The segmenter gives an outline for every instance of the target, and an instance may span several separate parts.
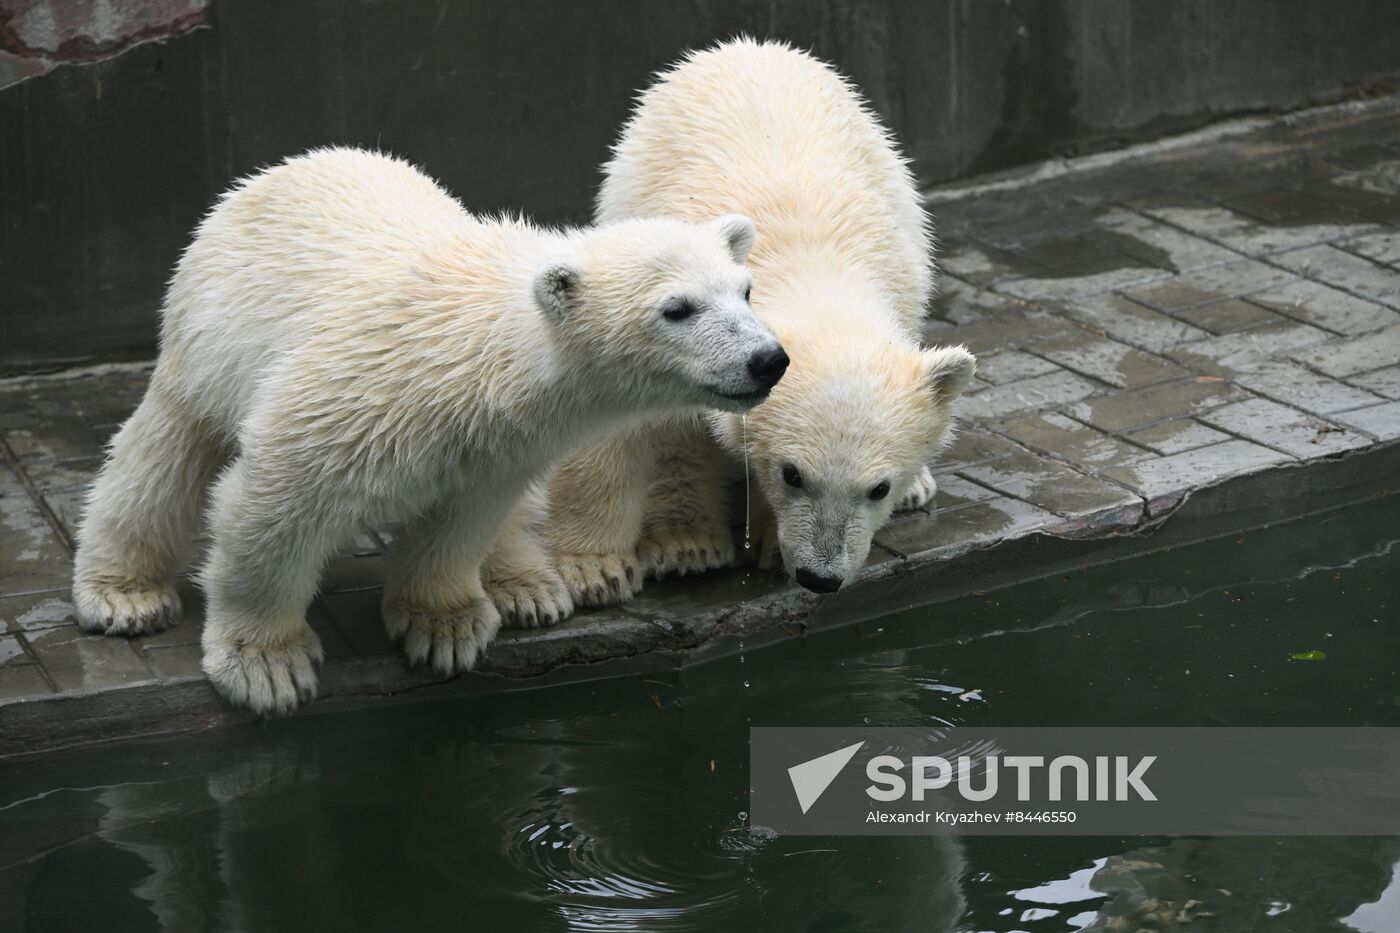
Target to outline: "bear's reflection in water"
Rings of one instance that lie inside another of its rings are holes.
[[[563,717],[494,717],[473,701],[289,720],[229,735],[161,745],[118,764],[124,783],[98,790],[97,838],[142,860],[147,870],[124,899],[119,891],[69,901],[59,913],[80,925],[111,915],[115,901],[144,900],[161,928],[172,930],[433,930],[459,927],[470,917],[487,929],[713,929],[747,921],[777,929],[952,929],[964,907],[957,887],[964,868],[958,844],[949,839],[845,839],[771,838],[750,834],[740,813],[747,808],[746,725],[663,699],[675,686],[639,683],[629,710],[607,703]],[[517,697],[542,710],[561,706]]]
[[[916,929],[954,932],[975,916],[977,929],[1084,929],[1102,931],[1239,929],[1270,913],[1274,930],[1390,929],[1366,924],[1393,878],[1400,839],[1187,839],[1140,846],[1130,839],[768,838],[748,833],[740,815],[747,789],[742,744],[715,744],[714,711],[661,700],[673,685],[640,683],[632,708],[578,709],[570,717],[498,717],[462,702],[288,721],[260,731],[155,746],[120,763],[124,783],[95,791],[97,840],[138,858],[143,867],[125,893],[111,888],[46,907],[81,927],[146,904],[151,915],[144,926],[169,930],[435,930],[472,922],[488,929],[725,929],[740,921],[775,929]],[[1055,883],[1017,892],[1013,881],[1028,867],[1049,877],[1083,868],[1092,857],[1096,867],[1077,893],[1055,895]],[[899,652],[888,652],[869,672],[898,667]],[[999,897],[987,897],[985,878],[1007,879]],[[896,701],[883,709],[887,717],[909,712]],[[1347,916],[1359,917],[1354,928],[1334,924]],[[1022,919],[1056,918],[1045,928]],[[718,731],[742,734],[740,722]]]

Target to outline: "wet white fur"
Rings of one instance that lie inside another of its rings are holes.
[[[164,307],[160,357],[143,403],[118,434],[89,500],[76,561],[74,593],[82,625],[114,634],[134,634],[171,625],[180,609],[172,583],[206,499],[212,546],[200,577],[209,602],[203,638],[205,672],[226,698],[261,713],[286,711],[314,694],[321,647],[304,617],[324,562],[364,522],[407,521],[391,555],[385,590],[384,621],[410,657],[447,672],[469,669],[502,623],[495,601],[522,615],[568,612],[567,593],[530,526],[542,501],[533,485],[551,462],[580,442],[636,416],[723,401],[715,394],[753,391],[747,360],[774,341],[741,298],[751,278],[741,264],[754,234],[746,218],[729,216],[701,225],[672,220],[636,221],[572,231],[542,230],[520,220],[474,218],[424,174],[399,160],[357,150],[327,149],[296,158],[239,183],[208,215],[179,263]],[[707,320],[679,328],[658,310],[675,294],[713,306]],[[485,582],[481,564],[495,542]]]
[[[644,92],[607,168],[596,217],[604,223],[630,217],[701,218],[715,212],[736,210],[754,218],[759,234],[748,264],[755,274],[754,307],[782,341],[793,362],[769,400],[750,413],[747,434],[750,469],[786,567],[849,582],[863,566],[873,535],[897,505],[914,508],[927,502],[936,488],[926,465],[949,437],[951,403],[969,381],[976,363],[963,347],[921,350],[918,332],[933,283],[931,226],[914,183],[891,138],[850,84],[828,66],[785,45],[740,39],[689,56]],[[638,571],[688,572],[733,561],[724,480],[743,454],[739,418],[712,412],[708,438],[699,421],[653,424],[582,453],[555,473],[551,533],[561,553],[561,569],[577,600],[600,604],[628,598]],[[800,469],[804,488],[794,489],[782,479],[785,463]],[[893,486],[890,496],[873,502],[868,493],[884,480]],[[713,437],[733,456],[717,458]],[[589,505],[607,501],[607,514]],[[760,546],[768,557],[771,535]]]

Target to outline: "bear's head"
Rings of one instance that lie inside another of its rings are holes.
[[[793,352],[794,365],[768,401],[748,415],[746,428],[730,417],[712,419],[722,442],[738,451],[747,439],[752,477],[774,516],[778,550],[789,575],[814,592],[833,592],[852,580],[864,565],[873,538],[931,460],[951,439],[952,403],[972,378],[976,359],[963,347],[916,350],[892,341],[864,340],[849,346],[806,347],[807,340],[825,338],[810,334],[783,338]]]
[[[534,277],[534,299],[575,358],[612,386],[619,387],[628,402],[645,406],[699,405],[731,412],[745,411],[767,398],[788,366],[788,357],[775,336],[755,315],[748,301],[753,278],[744,265],[756,235],[751,220],[740,215],[727,215],[705,225],[666,219],[635,219],[589,228],[572,241],[572,256],[548,264]]]

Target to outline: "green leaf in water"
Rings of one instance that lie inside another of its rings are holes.
[[[1318,650],[1308,650],[1294,653],[1289,657],[1293,660],[1304,661],[1319,661],[1326,660],[1327,656],[1325,652]]]

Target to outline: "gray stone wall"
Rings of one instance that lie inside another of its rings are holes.
[[[0,372],[152,356],[161,289],[192,227],[215,195],[240,174],[311,146],[333,143],[381,146],[427,166],[475,211],[518,208],[549,221],[586,219],[606,150],[638,87],[683,50],[742,32],[788,39],[834,61],[859,83],[904,142],[922,181],[930,183],[1055,155],[1105,148],[1203,124],[1230,114],[1296,107],[1385,86],[1400,69],[1400,6],[1388,0],[1184,0],[1170,3],[1118,0],[723,0],[682,5],[639,0],[581,3],[547,0],[439,2],[424,0],[0,0]]]

